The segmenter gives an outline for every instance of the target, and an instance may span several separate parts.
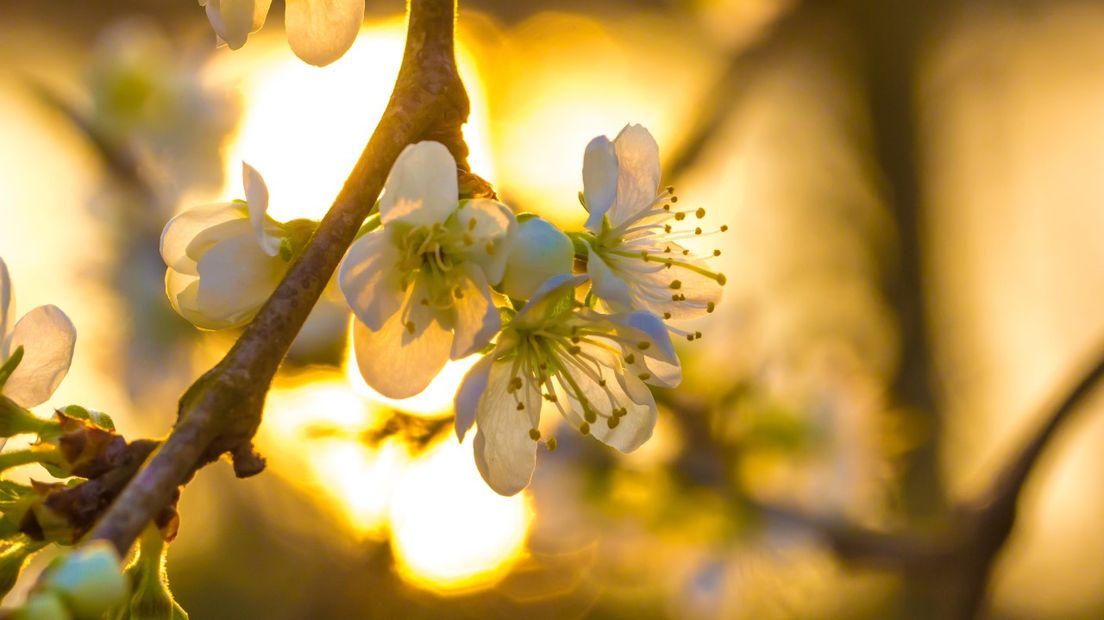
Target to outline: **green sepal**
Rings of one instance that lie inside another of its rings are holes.
[[[22,345],[16,348],[16,349],[0,368],[0,389],[1,391],[8,379],[22,361],[24,354],[24,349]]]
[[[306,247],[320,223],[316,221],[302,218],[289,221],[281,225],[284,233],[280,241],[279,255],[282,260],[289,263],[298,258]]]
[[[71,405],[55,410],[60,414],[70,418],[84,420],[101,429],[111,431],[116,430],[113,420],[109,415],[103,412],[95,410],[87,409],[79,405]]]

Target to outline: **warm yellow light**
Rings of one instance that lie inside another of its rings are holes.
[[[515,562],[523,557],[526,539],[532,516],[525,494],[503,497],[493,492],[481,478],[474,463],[469,440],[463,446],[450,438],[439,444],[410,467],[396,491],[390,511],[393,547],[400,574],[414,584],[443,593],[456,593],[493,584],[508,572]]]
[[[261,38],[255,47],[253,38],[243,52],[250,53],[266,50],[240,79],[245,103],[244,116],[226,157],[227,183],[221,199],[241,198],[241,161],[248,162],[260,171],[270,190],[270,215],[281,221],[302,217],[320,219],[332,202],[358,158],[386,106],[403,54],[405,33],[403,20],[392,20],[364,27],[354,46],[338,61],[322,69],[307,65],[290,53],[285,42]],[[470,151],[469,161],[482,177],[493,178],[487,138],[486,99],[470,53],[460,42],[456,59],[471,100],[471,114],[463,132]]]
[[[403,470],[410,460],[406,447],[394,440],[387,440],[376,448],[362,444],[356,432],[380,423],[387,413],[359,396],[340,373],[333,371],[317,371],[277,384],[268,394],[261,441],[271,441],[280,447],[267,451],[273,468],[307,490],[318,494],[323,503],[337,508],[341,518],[357,536],[382,538],[388,530],[387,514],[393,492]],[[314,431],[322,427],[346,432],[319,436]]]
[[[469,442],[461,446],[451,435],[416,457],[399,438],[388,439],[374,447],[362,443],[360,431],[381,426],[388,412],[358,395],[340,373],[333,371],[314,371],[284,380],[270,391],[260,438],[273,470],[288,478],[322,504],[332,508],[355,536],[382,539],[390,534],[400,576],[415,585],[442,593],[454,593],[488,586],[502,577],[523,556],[532,514],[524,494],[508,498],[497,495],[486,486],[475,466]],[[336,431],[319,434],[319,429]]]

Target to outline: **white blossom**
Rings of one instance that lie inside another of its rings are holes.
[[[554,276],[571,273],[574,260],[574,249],[571,240],[555,226],[541,218],[533,216],[519,221],[517,233],[511,246],[501,287],[502,291],[512,298],[522,300],[529,299],[542,283]]]
[[[353,339],[359,370],[368,384],[385,396],[402,399],[420,393],[449,359],[459,359],[479,351],[489,343],[500,327],[499,311],[492,301],[491,287],[501,281],[516,224],[515,217],[506,206],[487,198],[459,202],[456,162],[445,146],[436,142],[423,142],[406,147],[390,172],[379,207],[382,226],[364,235],[352,245],[338,272],[340,286],[357,319],[354,325]]]
[[[541,437],[539,429],[542,400],[550,402],[572,426],[625,453],[634,450],[651,437],[658,409],[647,384],[674,388],[681,380],[681,368],[663,321],[644,310],[606,316],[582,305],[575,298],[575,288],[585,280],[584,276],[556,276],[542,286],[502,332],[494,350],[482,358],[467,374],[455,398],[457,434],[461,439],[474,422],[478,433],[473,443],[477,467],[487,482],[498,494],[513,495],[528,485],[534,468],[536,449]]]
[[[24,408],[36,406],[46,401],[54,392],[68,372],[72,359],[76,338],[76,330],[67,315],[54,305],[39,306],[24,315],[12,325],[15,312],[14,294],[8,270],[4,261],[0,258],[0,365],[4,364],[22,346],[22,359],[3,385],[2,394]]]
[[[290,255],[282,245],[287,233],[285,227],[267,216],[268,191],[260,174],[247,164],[243,164],[243,178],[246,200],[215,204],[191,209],[179,214],[167,223],[161,236],[160,251],[167,266],[166,289],[172,307],[182,316],[199,328],[214,330],[240,326],[250,321],[286,272]]]
[[[289,43],[293,51],[304,61],[317,66],[326,65],[341,57],[353,43],[362,24],[364,13],[364,0],[285,0],[285,27]],[[199,0],[200,6],[204,6],[209,20],[216,33],[232,49],[239,49],[244,45],[250,33],[258,30],[263,26],[272,0]]]
[[[712,312],[720,299],[725,276],[709,268],[705,260],[678,243],[683,240],[726,230],[725,225],[714,231],[706,231],[699,222],[705,215],[705,209],[679,209],[672,188],[659,189],[660,173],[658,146],[649,131],[640,125],[627,125],[612,142],[604,136],[596,137],[586,148],[583,167],[584,198],[589,215],[586,225],[593,236],[587,239],[590,249],[587,268],[595,295],[614,310],[645,309],[669,319],[690,319]],[[719,256],[719,248],[712,255]]]

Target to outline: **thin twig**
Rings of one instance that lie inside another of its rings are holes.
[[[92,538],[108,540],[124,554],[145,527],[171,500],[174,493],[201,467],[230,452],[237,475],[244,477],[261,472],[265,461],[253,451],[251,440],[261,420],[264,399],[278,366],[378,197],[391,166],[405,146],[420,139],[434,139],[447,145],[465,171],[467,150],[459,128],[468,115],[468,100],[455,65],[453,38],[456,0],[410,0],[405,54],[390,102],[353,171],[304,252],[222,361],[198,380],[181,398],[177,424],[162,446],[130,482],[93,530]]]

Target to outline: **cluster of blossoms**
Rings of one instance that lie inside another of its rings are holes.
[[[675,327],[667,321],[697,318],[714,310],[726,278],[679,242],[726,229],[703,230],[704,209],[680,209],[672,188],[661,188],[658,148],[649,131],[630,124],[612,141],[601,135],[585,148],[581,201],[589,212],[585,230],[565,233],[537,216],[516,213],[496,200],[460,198],[454,156],[440,143],[423,142],[406,147],[392,168],[375,217],[366,224],[339,267],[338,283],[355,317],[353,343],[359,368],[367,384],[388,397],[405,398],[421,392],[448,361],[483,353],[463,381],[455,400],[457,434],[461,439],[475,423],[474,457],[485,480],[498,493],[514,494],[529,484],[539,443],[554,449],[555,438],[542,441],[539,424],[542,407],[555,408],[576,429],[626,453],[650,438],[656,419],[656,404],[648,386],[676,387],[682,373],[670,334],[694,340],[701,334]],[[169,267],[167,287],[175,309],[198,326],[214,329],[247,323],[303,245],[305,225],[278,224],[264,215],[267,193],[258,174],[245,166],[247,201],[189,210],[167,224],[161,251]]]

